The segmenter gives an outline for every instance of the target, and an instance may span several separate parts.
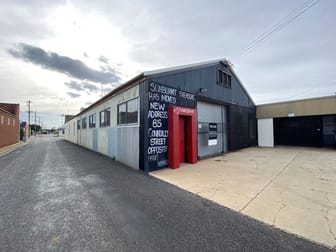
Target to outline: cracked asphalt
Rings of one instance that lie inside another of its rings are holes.
[[[0,158],[0,251],[330,251],[327,248],[271,227],[159,180],[141,172],[133,170],[104,156],[54,137],[37,137],[30,144]]]

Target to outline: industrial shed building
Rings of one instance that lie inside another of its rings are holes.
[[[272,147],[276,145],[306,146],[315,147],[331,147],[336,145],[335,135],[336,133],[336,96],[326,96],[328,97],[323,97],[300,100],[260,105],[257,108],[258,130],[258,142],[259,146]]]
[[[106,155],[136,169],[140,169],[147,172],[166,167],[177,168],[183,162],[195,163],[199,159],[255,145],[257,144],[256,127],[256,108],[252,100],[229,64],[225,59],[170,68],[142,73],[114,90],[78,114],[65,124],[66,129],[65,138],[70,141]]]

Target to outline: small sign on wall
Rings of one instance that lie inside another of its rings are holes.
[[[209,131],[208,146],[218,145],[217,144],[217,123],[209,123]]]

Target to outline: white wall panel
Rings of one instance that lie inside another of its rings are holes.
[[[135,169],[139,169],[139,126],[128,126],[124,127],[119,127],[118,130],[118,147],[117,160]]]
[[[119,104],[137,97],[139,97],[139,87],[138,85],[125,91],[94,107],[65,124],[66,130],[65,139],[71,142],[76,143],[87,148],[92,149],[116,159],[121,162],[133,168],[138,169],[139,159],[139,125],[127,126],[117,126],[117,108]],[[99,113],[107,108],[111,108],[111,125],[108,127],[100,127],[99,124],[100,119],[99,117]],[[89,116],[96,113],[96,129],[89,129]],[[82,127],[82,120],[85,116],[87,119],[87,128],[83,129],[77,130],[77,121],[81,119],[80,124]]]
[[[267,119],[258,119],[258,145],[261,147],[274,147],[274,141],[273,118],[269,118]]]
[[[73,143],[77,143],[77,118],[74,118],[65,124],[65,139]]]
[[[104,127],[106,128],[99,128],[98,131],[98,152],[99,152],[105,155],[108,155],[108,127]]]

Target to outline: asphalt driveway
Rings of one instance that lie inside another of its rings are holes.
[[[34,139],[30,144],[0,158],[0,251],[328,251],[327,248],[286,233],[245,216],[143,173],[126,167],[106,157],[75,145],[48,136]]]
[[[203,160],[194,165],[183,164],[181,168],[175,170],[167,169],[150,173],[154,176],[210,200],[268,224],[335,248],[336,244],[336,149],[282,147],[272,148],[256,148],[245,149],[220,156]]]

